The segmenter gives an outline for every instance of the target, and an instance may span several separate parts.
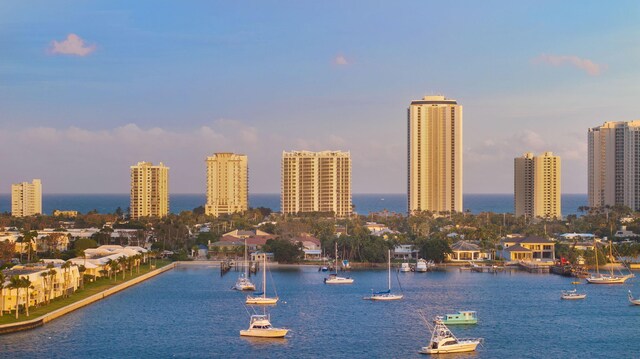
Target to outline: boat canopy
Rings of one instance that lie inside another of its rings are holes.
[[[391,290],[388,290],[384,291],[374,292],[374,294],[390,294]]]
[[[253,295],[255,296],[259,296],[264,294],[264,292],[254,292]]]

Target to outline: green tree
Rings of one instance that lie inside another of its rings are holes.
[[[274,255],[274,260],[280,263],[294,263],[298,262],[303,258],[304,254],[302,250],[301,245],[293,243],[287,240],[283,239],[269,239],[263,248],[263,252],[272,252]]]
[[[3,316],[4,312],[4,296],[5,284],[6,278],[4,274],[0,271],[0,317]]]
[[[421,240],[418,245],[420,252],[421,257],[425,259],[435,261],[433,262],[442,263],[445,259],[447,253],[453,253],[446,239],[431,238],[433,239]]]

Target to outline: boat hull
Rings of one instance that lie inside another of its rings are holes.
[[[438,354],[455,353],[468,352],[475,351],[480,341],[474,341],[472,342],[454,344],[450,345],[445,348],[439,348],[423,347],[419,353],[424,354]]]
[[[271,329],[257,329],[241,330],[240,333],[241,336],[251,337],[270,338],[281,338],[285,337],[288,332],[288,329],[273,328]]]
[[[631,277],[629,276],[625,276],[621,277],[590,277],[586,278],[586,281],[591,284],[622,284]]]
[[[566,300],[577,300],[584,299],[586,298],[586,294],[582,294],[580,295],[565,295],[561,296],[561,299]]]
[[[403,298],[403,295],[388,294],[386,295],[373,295],[369,298],[370,300],[379,301],[386,301],[399,300]]]
[[[277,304],[279,298],[270,298],[256,297],[252,297],[248,296],[246,300],[245,304],[264,305],[270,305]]]
[[[255,291],[255,285],[235,285],[234,288],[235,290],[244,291]]]
[[[355,281],[353,279],[349,278],[331,278],[329,279],[325,279],[325,284],[351,284]]]

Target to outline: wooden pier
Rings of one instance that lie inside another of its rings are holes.
[[[518,264],[521,268],[531,273],[549,273],[550,271],[550,266],[548,265],[536,264],[538,263],[521,261]]]

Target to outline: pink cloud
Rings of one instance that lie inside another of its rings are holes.
[[[86,42],[76,34],[70,33],[65,40],[59,42],[55,40],[52,41],[49,50],[50,53],[55,54],[68,55],[79,56],[83,57],[88,55],[95,51],[97,45],[93,44],[89,45],[84,43]]]
[[[336,65],[343,66],[349,65],[350,64],[349,62],[344,55],[337,55],[334,59],[333,63]]]
[[[569,65],[584,71],[591,76],[596,76],[606,69],[608,65],[602,64],[598,64],[588,59],[581,58],[574,55],[554,55],[542,54],[532,60],[537,64],[545,64],[557,67],[565,65]]]

